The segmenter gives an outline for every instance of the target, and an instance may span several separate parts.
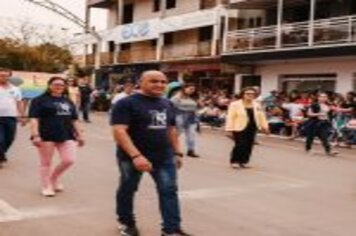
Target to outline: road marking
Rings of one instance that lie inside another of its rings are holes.
[[[181,190],[180,195],[181,199],[192,200],[204,199],[215,198],[228,197],[248,193],[254,192],[267,189],[270,191],[277,191],[304,188],[308,186],[306,184],[286,183],[276,182],[274,183],[262,184],[252,185],[244,187],[239,187],[217,188],[202,189],[182,191]]]
[[[71,215],[76,214],[87,213],[97,211],[94,209],[64,209],[59,207],[49,206],[41,207],[25,208],[17,209],[5,201],[0,199],[0,223],[13,222],[25,220],[45,218],[52,217],[56,217],[66,215]]]
[[[303,180],[287,176],[275,174],[270,173],[265,171],[257,170],[253,168],[248,169],[244,170],[244,173],[252,173],[262,175],[266,177],[268,177],[285,181],[292,182],[297,184],[304,185],[308,184],[308,182]],[[225,167],[227,169],[229,168],[227,164],[224,164],[220,162],[212,160],[206,159],[201,159],[198,161],[204,162],[208,164],[221,167]]]
[[[3,200],[0,199],[0,223],[4,222],[15,221],[19,221],[23,219],[21,212],[20,212],[9,204]]]

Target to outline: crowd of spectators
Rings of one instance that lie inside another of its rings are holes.
[[[317,99],[318,91],[307,92],[293,91],[289,93],[277,91],[271,91],[270,94],[264,97],[260,96],[257,99],[262,105],[266,112],[272,134],[287,136],[292,140],[305,135],[304,125],[308,119],[307,114],[308,109],[312,103]],[[337,145],[348,146],[352,144],[356,144],[356,96],[355,92],[350,92],[344,95],[332,92],[328,92],[329,100],[328,104],[332,111],[329,118],[333,128],[330,132],[330,140]],[[214,127],[221,127],[224,125],[227,109],[231,101],[234,101],[238,97],[230,95],[226,90],[213,90],[205,89],[200,92],[199,100],[201,105],[201,108],[199,113],[200,121]]]
[[[305,124],[308,119],[307,114],[308,109],[312,103],[316,101],[318,91],[299,91],[295,90],[290,92],[272,91],[266,96],[258,96],[257,101],[261,103],[266,112],[270,128],[272,134],[285,136],[294,139],[305,136]],[[330,132],[330,140],[337,145],[348,146],[352,144],[356,144],[356,92],[350,92],[344,95],[332,92],[328,92],[329,100],[328,104],[332,111],[329,118],[333,128]],[[223,127],[225,122],[228,107],[230,103],[239,98],[235,95],[232,95],[228,90],[220,89],[211,89],[205,88],[197,91],[196,98],[200,108],[198,114],[200,123],[215,128]],[[167,96],[169,97],[179,90],[180,85],[177,83],[172,90],[172,94]],[[254,88],[259,92],[259,87]]]

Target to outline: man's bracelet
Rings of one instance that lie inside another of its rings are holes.
[[[131,156],[132,161],[133,160],[142,156],[142,154],[136,154],[138,155]]]
[[[31,135],[30,138],[30,140],[34,140],[35,138],[39,138],[41,136],[39,135]]]

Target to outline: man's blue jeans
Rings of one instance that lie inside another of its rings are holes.
[[[178,197],[177,172],[173,157],[168,159],[154,169],[152,173],[150,173],[156,185],[159,198],[159,204],[161,215],[163,219],[162,230],[167,233],[173,233],[180,229],[181,220],[180,215],[180,209]],[[138,188],[142,176],[142,172],[137,171],[131,161],[127,160],[118,160],[120,172],[121,172],[120,185],[117,191],[116,201],[117,205],[116,212],[120,223],[131,226],[135,226],[134,205],[134,196]]]
[[[16,131],[17,125],[17,121],[15,117],[0,117],[0,160],[4,160],[6,154],[13,142],[15,138]]]
[[[176,123],[178,131],[180,135],[181,135],[183,132],[185,136],[186,148],[187,146],[188,151],[196,151],[196,137],[197,123],[190,122],[186,119],[188,119],[187,115],[183,114],[179,114],[177,115],[176,116]]]

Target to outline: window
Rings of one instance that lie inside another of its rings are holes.
[[[151,47],[155,48],[157,45],[157,40],[155,39],[150,41]]]
[[[173,43],[173,37],[174,39],[173,34],[174,33],[166,33],[164,36],[164,45],[172,45]]]
[[[115,51],[115,42],[113,41],[109,41],[108,44],[108,48],[110,53],[116,52]]]
[[[336,85],[337,75],[335,74],[298,74],[294,75],[282,75],[280,78],[280,82],[281,82],[280,86],[282,90],[289,93],[294,90],[301,91],[335,91]]]
[[[209,27],[203,27],[199,29],[199,41],[201,42],[205,41],[209,41],[212,40],[213,31],[213,27],[211,26],[207,26]]]
[[[256,20],[256,27],[261,27],[262,25],[262,18],[261,17],[257,17]]]
[[[176,0],[167,0],[166,5],[166,9],[169,9],[176,8]]]
[[[92,53],[95,54],[96,54],[97,50],[97,44],[92,44]]]
[[[246,20],[243,18],[238,18],[237,23],[237,29],[244,29],[245,27]]]
[[[131,44],[129,43],[123,43],[125,44],[121,44],[121,49],[122,51],[126,51],[131,49]]]
[[[126,4],[124,5],[123,18],[123,24],[128,24],[133,22],[134,12],[134,5],[132,4]]]
[[[154,0],[153,11],[153,12],[157,12],[160,11],[160,0]]]
[[[255,26],[255,19],[254,18],[250,18],[249,21],[249,28],[254,28]]]

